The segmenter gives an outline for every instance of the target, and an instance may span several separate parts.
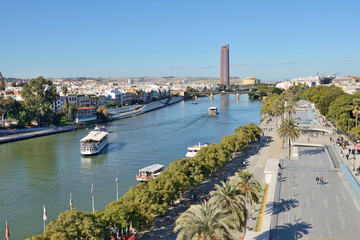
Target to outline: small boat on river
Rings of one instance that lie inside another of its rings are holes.
[[[209,145],[209,143],[204,143],[206,144],[202,145],[199,142],[199,145],[196,145],[188,147],[188,152],[186,153],[186,157],[195,157],[195,155],[199,152],[202,147],[208,147]]]
[[[218,114],[217,109],[217,107],[209,107],[208,109],[208,113],[211,115],[217,115]]]
[[[158,164],[153,164],[153,165],[143,168],[139,170],[139,174],[137,175],[136,176],[137,181],[144,182],[145,182],[157,177],[164,169],[164,165]]]
[[[99,153],[108,143],[108,135],[109,133],[105,131],[105,127],[101,126],[97,126],[93,129],[95,130],[90,131],[88,135],[80,140],[80,153],[85,156],[94,155]]]

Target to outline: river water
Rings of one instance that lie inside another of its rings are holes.
[[[196,105],[187,100],[179,103],[134,117],[108,123],[107,128],[111,131],[109,135],[109,145],[100,155],[83,158],[79,152],[80,145],[79,140],[87,135],[88,129],[52,135],[4,144],[0,144],[0,237],[5,235],[5,220],[9,223],[11,239],[22,239],[41,233],[43,229],[43,203],[46,207],[49,221],[56,218],[60,212],[69,209],[69,194],[72,193],[72,201],[75,208],[82,211],[92,212],[91,184],[94,183],[95,209],[100,211],[110,202],[116,200],[116,172],[119,176],[119,196],[123,195],[129,187],[137,183],[135,177],[139,169],[152,164],[157,163],[167,166],[178,158],[185,157],[188,146],[206,142],[220,142],[223,135],[232,134],[237,126],[252,122],[259,125],[262,102],[249,100],[247,95],[242,95],[238,101],[231,95],[216,95],[213,101],[208,98],[199,98]],[[218,106],[219,116],[207,116],[207,109],[211,106]]]

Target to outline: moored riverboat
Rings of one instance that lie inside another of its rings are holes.
[[[196,155],[200,150],[203,147],[208,147],[209,145],[209,143],[204,143],[206,144],[202,145],[199,143],[200,144],[188,147],[188,152],[186,153],[186,157],[191,157],[191,158],[196,156]]]
[[[139,170],[139,174],[137,175],[136,176],[137,181],[144,182],[145,182],[157,177],[164,169],[164,165],[158,164],[153,164],[153,165],[143,168]]]

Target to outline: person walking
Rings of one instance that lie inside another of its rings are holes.
[[[319,177],[317,176],[316,176],[316,181],[317,185],[319,181]]]
[[[346,159],[349,160],[349,154],[346,154]]]
[[[282,179],[281,178],[281,174],[282,173],[278,172],[278,180]]]
[[[349,147],[348,151],[350,155],[351,152],[351,149]]]
[[[320,183],[323,184],[324,182],[323,183],[323,179],[324,178],[320,177]]]
[[[280,170],[282,169],[281,164],[279,162],[278,166]]]

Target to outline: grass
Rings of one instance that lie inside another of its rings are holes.
[[[268,192],[269,192],[269,185],[271,184],[266,184],[264,191],[264,193],[261,204],[259,211],[257,220],[256,224],[255,229],[256,232],[260,232],[261,230],[263,219],[265,211],[266,204]]]

